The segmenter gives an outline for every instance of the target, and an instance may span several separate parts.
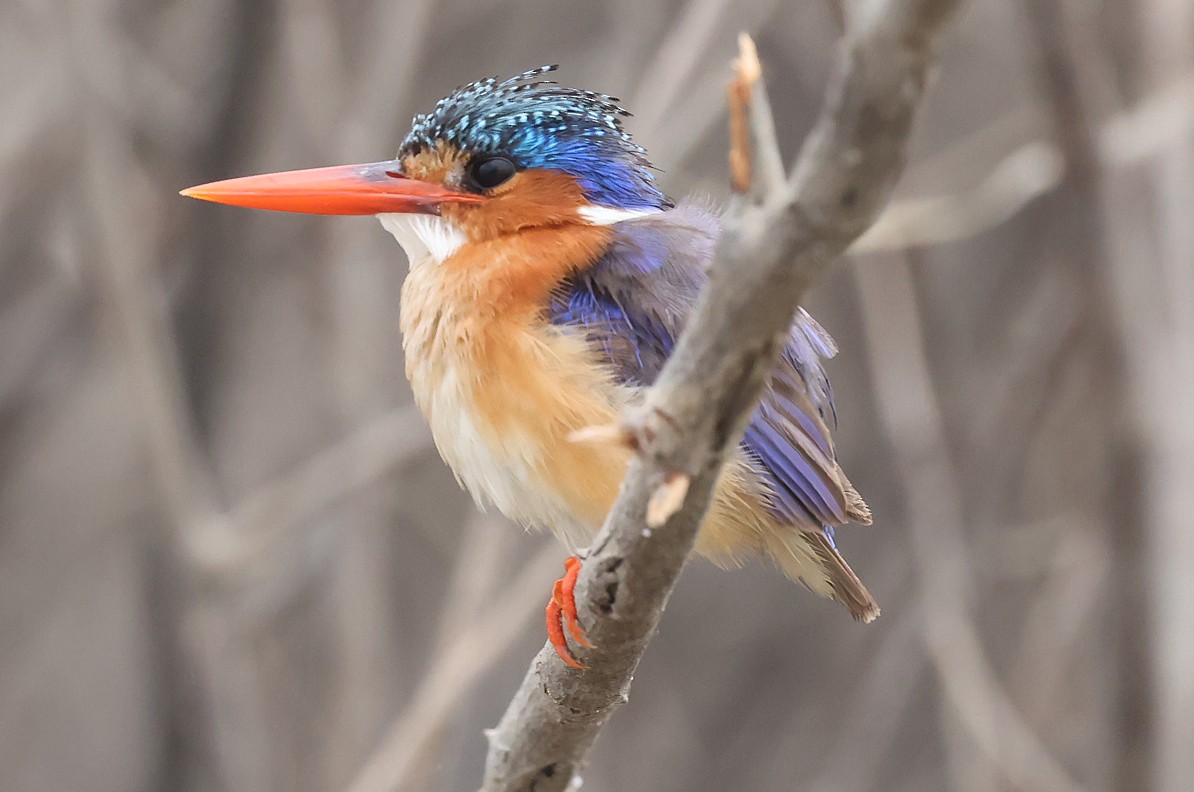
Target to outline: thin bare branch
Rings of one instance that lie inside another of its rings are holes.
[[[633,98],[635,108],[642,108],[638,116],[646,137],[658,134],[663,122],[674,110],[676,103],[703,63],[709,45],[722,30],[721,18],[729,4],[726,0],[694,0],[685,4],[679,16],[643,73],[653,75],[652,80],[644,80]]]
[[[894,202],[850,249],[854,254],[937,244],[969,238],[1010,220],[1035,199],[1059,187],[1065,175],[1065,159],[1056,144],[1041,139],[1025,143],[1003,158],[976,187],[948,194]],[[1169,149],[1194,129],[1194,75],[1185,75],[1128,110],[1101,124],[1096,137],[1098,159],[1106,169],[1128,168]],[[954,148],[969,151],[976,147],[966,140]],[[988,137],[986,129],[972,137]]]
[[[932,44],[957,4],[954,0],[896,0],[869,4],[867,13],[855,15],[840,54],[823,113],[801,154],[791,180],[759,203],[739,204],[727,219],[711,272],[711,284],[702,295],[690,324],[642,409],[626,420],[645,441],[606,523],[591,547],[577,586],[578,610],[597,649],[585,652],[586,672],[571,671],[547,645],[536,657],[499,725],[491,733],[484,785],[486,792],[557,791],[567,787],[611,712],[627,699],[631,677],[657,626],[663,608],[691,550],[726,453],[738,441],[802,297],[848,245],[872,223],[892,191],[905,161],[906,146],[933,60]],[[684,504],[660,529],[644,529],[648,502],[661,481],[678,470],[692,478]]]
[[[226,513],[212,517],[207,531],[191,542],[194,562],[204,573],[230,580],[262,558],[294,530],[308,524],[311,517],[371,483],[431,447],[431,440],[417,411],[412,405],[387,412],[365,424],[339,441],[316,453],[294,469],[256,489]]]
[[[1102,422],[1108,431],[1107,488],[1098,500],[1112,541],[1116,595],[1106,617],[1123,631],[1115,649],[1117,673],[1116,718],[1124,741],[1116,756],[1115,787],[1126,791],[1149,787],[1151,778],[1150,755],[1154,745],[1156,724],[1155,667],[1151,661],[1153,633],[1143,627],[1142,615],[1150,613],[1149,579],[1143,572],[1148,541],[1146,475],[1143,459],[1146,438],[1140,419],[1139,395],[1133,392],[1129,373],[1137,363],[1130,325],[1136,321],[1124,308],[1115,269],[1113,222],[1108,219],[1106,179],[1091,111],[1081,82],[1087,69],[1076,64],[1070,54],[1070,26],[1064,9],[1057,4],[1020,1],[1027,26],[1029,45],[1038,84],[1049,109],[1053,136],[1066,161],[1068,227],[1071,233],[1068,266],[1088,284],[1085,300],[1091,314],[1111,317],[1111,321],[1089,325],[1090,342],[1097,351],[1095,374],[1101,382]]]
[[[893,203],[867,233],[861,236],[851,248],[853,254],[936,244],[971,237],[1004,223],[1020,212],[1032,200],[1052,190],[1060,183],[1064,170],[1063,159],[1055,147],[1042,141],[1034,141],[1018,149],[998,163],[980,184],[968,191]]]

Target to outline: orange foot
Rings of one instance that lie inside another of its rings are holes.
[[[568,666],[578,669],[587,668],[575,659],[568,646],[564,630],[564,625],[577,643],[587,648],[593,648],[593,644],[588,640],[578,621],[574,590],[581,567],[581,561],[573,555],[565,561],[565,575],[555,582],[551,599],[546,609],[546,623],[549,640],[559,656]]]

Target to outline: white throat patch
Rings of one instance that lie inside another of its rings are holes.
[[[376,215],[384,228],[391,233],[403,248],[412,267],[419,265],[428,260],[438,264],[452,256],[467,240],[461,231],[440,216],[414,213],[387,213]]]

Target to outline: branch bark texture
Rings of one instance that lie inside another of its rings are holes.
[[[623,419],[639,450],[605,525],[592,544],[576,590],[581,619],[597,648],[580,654],[588,669],[579,673],[565,666],[547,644],[537,655],[499,725],[490,732],[483,792],[551,792],[568,788],[604,723],[626,698],[634,671],[656,629],[663,609],[692,548],[726,454],[739,440],[802,298],[846,247],[872,224],[887,201],[902,170],[911,127],[933,64],[933,45],[958,0],[865,0],[851,5],[847,28],[822,112],[789,177],[775,173],[775,140],[762,81],[756,79],[751,90],[751,178],[730,208],[711,270],[711,280],[682,339],[641,409]],[[680,474],[691,480],[683,504],[657,529],[648,528],[646,516],[653,492]]]

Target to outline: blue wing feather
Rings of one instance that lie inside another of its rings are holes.
[[[554,325],[580,329],[603,353],[619,381],[636,386],[651,386],[671,352],[707,278],[704,269],[711,258],[718,231],[716,218],[696,206],[684,205],[670,211],[616,224],[614,241],[599,261],[568,279],[556,292],[549,307],[549,319]],[[787,345],[741,443],[748,460],[755,464],[770,492],[769,509],[780,521],[813,530],[845,522],[849,515],[849,502],[836,462],[828,425],[836,423],[832,392],[820,360],[837,352],[831,338],[803,309],[794,323]]]

